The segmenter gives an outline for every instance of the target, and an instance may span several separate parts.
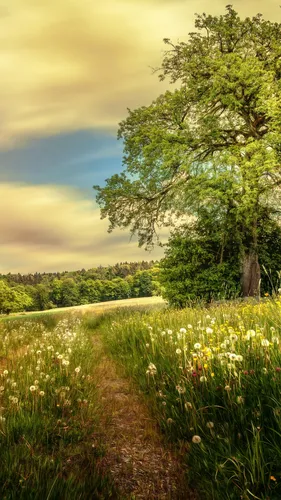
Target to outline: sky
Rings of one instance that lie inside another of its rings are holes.
[[[106,178],[122,171],[122,143],[116,139],[119,122],[127,117],[127,109],[147,105],[167,88],[167,83],[159,81],[152,69],[160,66],[164,51],[163,37],[178,42],[187,40],[189,31],[194,31],[195,13],[223,14],[228,1],[220,0],[0,0],[0,239],[0,273],[17,272],[49,272],[80,269],[113,264],[117,262],[159,259],[163,254],[162,248],[155,248],[150,254],[138,246],[136,239],[130,239],[129,231],[115,230],[112,234],[107,232],[108,222],[101,219],[92,185],[104,185]],[[236,0],[231,3],[242,17],[262,13],[266,19],[281,22],[280,0]]]

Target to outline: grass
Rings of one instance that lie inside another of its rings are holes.
[[[72,315],[63,317],[46,315],[39,318],[10,320],[1,323],[0,348],[3,355],[0,367],[0,499],[74,499],[104,499],[116,497],[111,480],[99,472],[97,464],[103,451],[102,444],[93,443],[91,436],[95,431],[98,415],[96,392],[92,377],[95,361],[95,355],[90,337],[81,327],[81,319]]]
[[[132,376],[148,399],[149,405],[166,437],[182,448],[189,468],[189,482],[196,486],[202,498],[234,500],[239,499],[281,499],[281,377],[280,326],[281,300],[266,300],[260,304],[227,304],[208,309],[187,309],[183,311],[161,311],[147,312],[134,310],[133,314],[129,311],[121,310],[104,317],[101,323],[91,325],[103,331],[104,339],[112,356],[122,364],[128,376]],[[85,320],[89,327],[92,320]]]

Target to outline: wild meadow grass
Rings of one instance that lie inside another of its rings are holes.
[[[182,311],[130,312],[121,310],[105,316],[99,328],[104,332],[104,338],[112,355],[122,363],[127,374],[133,377],[147,396],[150,405],[168,439],[178,444],[185,453],[190,484],[198,489],[202,499],[281,499],[281,354],[280,347],[281,319],[281,300],[277,299],[258,304],[223,305],[207,309],[187,309]]]
[[[92,378],[95,361],[93,347],[90,336],[82,327],[79,317],[71,315],[65,317],[48,315],[48,317],[20,319],[0,322],[0,421],[0,499],[38,499],[43,500],[112,498],[113,492],[110,480],[97,472],[96,463],[103,449],[92,439],[97,420],[97,410],[96,389]]]

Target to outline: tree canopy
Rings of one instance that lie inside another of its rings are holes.
[[[277,219],[280,213],[278,206],[281,178],[281,24],[265,21],[260,13],[252,18],[241,19],[232,6],[227,5],[225,15],[215,16],[204,14],[196,16],[195,32],[189,34],[188,41],[175,44],[168,39],[163,40],[167,46],[159,73],[160,79],[168,79],[173,86],[149,105],[135,110],[128,110],[128,116],[120,125],[118,136],[124,143],[124,171],[109,178],[105,187],[94,186],[97,191],[97,200],[101,207],[101,215],[110,219],[109,231],[117,227],[127,227],[138,236],[140,245],[151,246],[157,240],[159,226],[178,227],[182,219],[185,225],[190,216],[198,218],[207,211],[215,220],[219,220],[225,240],[231,232],[239,245],[239,256],[244,296],[257,293],[260,277],[259,254],[259,239],[262,226],[261,221]]]

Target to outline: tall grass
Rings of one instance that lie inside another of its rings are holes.
[[[135,379],[148,398],[150,406],[167,438],[177,443],[184,450],[191,484],[196,486],[204,499],[281,499],[281,362],[280,342],[281,322],[281,300],[269,300],[261,304],[223,305],[209,309],[187,309],[183,311],[139,312],[130,313],[122,311],[109,316],[99,327],[103,331],[105,340],[112,355],[122,363],[127,373]]]
[[[50,318],[49,314],[47,319],[44,317],[25,321],[15,320],[2,323],[0,334],[1,342],[0,347],[4,355],[0,368],[0,499],[49,499],[105,499],[114,497],[113,487],[109,479],[99,472],[96,465],[102,450],[100,444],[94,441],[97,418],[97,408],[96,391],[92,377],[95,359],[91,339],[81,327],[79,318],[74,316]]]

